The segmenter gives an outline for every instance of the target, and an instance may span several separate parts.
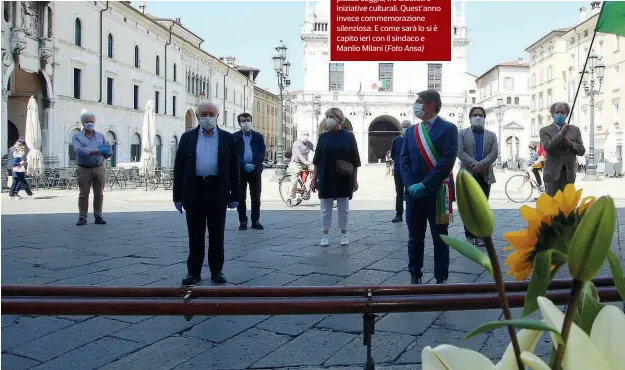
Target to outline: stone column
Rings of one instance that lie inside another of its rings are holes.
[[[2,155],[6,154],[8,150],[7,139],[8,141],[8,92],[3,87],[2,92],[2,113],[3,111],[2,117],[1,140],[2,141],[1,146],[1,150]]]
[[[14,24],[14,28],[17,29],[21,30],[22,28],[22,1],[14,1],[13,4],[15,11]]]

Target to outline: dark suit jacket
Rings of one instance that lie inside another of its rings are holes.
[[[255,170],[262,171],[263,167],[262,164],[265,158],[266,148],[263,135],[261,133],[254,131],[251,132],[252,137],[250,142],[250,146],[252,151],[252,164],[256,166]],[[237,154],[239,165],[242,169],[245,164],[244,159],[245,143],[243,138],[244,134],[241,129],[233,134],[235,141]]]
[[[174,170],[173,197],[174,202],[182,202],[185,208],[192,207],[196,198],[196,183],[197,183],[195,171],[196,161],[196,149],[200,127],[199,126],[194,129],[186,132],[181,136],[175,159]],[[234,138],[232,134],[226,131],[216,128],[218,131],[218,171],[220,179],[220,193],[212,195],[217,198],[222,199],[225,205],[229,202],[238,201],[239,177],[239,169]]]
[[[572,183],[576,180],[577,156],[583,156],[585,153],[585,148],[582,141],[582,136],[578,127],[570,125],[566,136],[571,146],[566,146],[563,140],[564,136],[558,126],[553,123],[540,129],[540,141],[547,154],[544,165],[543,172],[544,181],[557,181],[560,177],[562,167],[566,167],[566,173],[567,181]]]
[[[404,137],[405,136],[401,135],[396,137],[392,140],[391,153],[391,158],[394,162],[393,167],[394,173],[399,174],[401,177],[400,172],[400,157],[403,145]]]
[[[448,178],[454,167],[458,151],[458,131],[455,125],[438,117],[429,131],[429,136],[439,156],[436,164],[434,168],[430,169],[421,154],[415,135],[415,131],[419,125],[414,125],[408,128],[405,134],[400,160],[400,167],[402,179],[407,190],[412,185],[420,183],[425,187],[425,196],[430,197],[436,196],[444,180]],[[405,200],[412,200],[412,197],[406,189]],[[455,196],[454,182],[451,180],[451,186]]]

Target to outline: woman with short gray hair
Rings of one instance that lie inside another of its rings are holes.
[[[311,187],[313,191],[319,190],[319,197],[321,201],[321,221],[323,233],[320,246],[329,246],[329,230],[332,218],[333,199],[337,199],[338,217],[338,225],[341,231],[341,245],[348,245],[347,228],[349,209],[349,201],[358,187],[357,172],[361,165],[359,153],[355,137],[352,133],[342,128],[342,124],[346,121],[343,112],[338,108],[329,108],[325,114],[327,131],[320,135],[315,152],[313,163],[315,167]]]

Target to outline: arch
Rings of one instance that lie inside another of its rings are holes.
[[[326,123],[327,118],[324,118],[319,124],[318,129],[318,133],[320,134],[327,131],[328,129]],[[348,131],[353,132],[353,127],[349,119],[345,118],[345,120],[342,124],[343,129],[347,130]]]
[[[12,19],[12,3],[8,1],[7,1],[3,3],[3,14],[5,22],[10,23]]]
[[[515,105],[519,105],[520,104],[520,100],[519,97],[515,97],[514,99],[514,103]]]
[[[75,19],[74,30],[74,44],[77,46],[82,47],[82,23],[79,17]]]
[[[114,46],[113,42],[114,42],[113,36],[110,32],[107,37],[107,54],[108,58],[113,58],[113,46]]]
[[[188,131],[194,128],[194,112],[190,109],[186,111],[185,118],[185,131]]]
[[[162,139],[160,135],[155,135],[154,142],[156,160],[155,163],[156,168],[161,168],[162,166]]]
[[[130,153],[130,161],[133,162],[139,162],[141,158],[141,137],[138,133],[134,133],[131,138]]]
[[[177,80],[177,66],[175,62],[173,65],[173,81],[176,82]]]
[[[506,100],[506,104],[510,105],[511,103],[512,105],[512,99],[509,95]]]
[[[134,64],[135,68],[139,68],[140,66],[140,58],[139,51],[140,53],[139,46],[137,45],[135,45],[134,52]]]
[[[106,139],[108,140],[111,145],[112,151],[111,156],[108,161],[109,161],[109,166],[111,167],[115,167],[117,162],[117,137],[114,132],[108,130],[105,134]]]
[[[401,123],[395,118],[388,115],[383,115],[377,117],[371,121],[368,130],[369,141],[368,158],[369,163],[385,162],[386,153],[391,149],[393,139],[401,134]]]
[[[520,140],[517,136],[513,135],[506,138],[506,151],[507,159],[510,160],[518,160],[519,158],[520,144]]]
[[[160,56],[158,55],[156,56],[155,67],[155,73],[160,76]]]
[[[12,121],[8,120],[7,123],[7,148],[10,148],[19,138],[19,131],[17,127]],[[5,5],[6,7],[6,2]]]
[[[170,167],[173,168],[175,164],[175,159],[178,147],[178,137],[177,135],[173,135],[170,147]]]

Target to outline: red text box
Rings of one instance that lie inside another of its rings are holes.
[[[332,62],[357,61],[379,61],[384,62],[407,61],[451,61],[452,51],[452,0],[331,0],[330,41],[330,54]]]

